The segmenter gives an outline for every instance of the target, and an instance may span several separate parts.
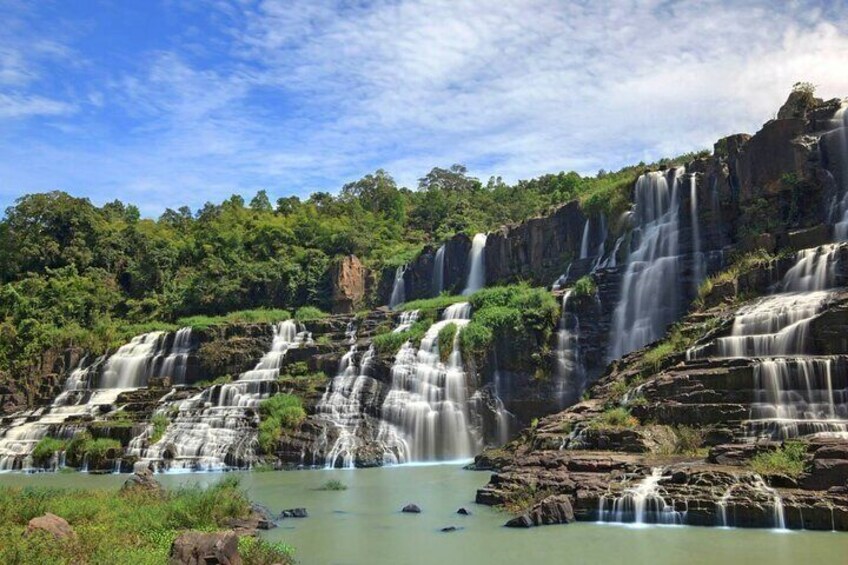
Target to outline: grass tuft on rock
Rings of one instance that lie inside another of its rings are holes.
[[[317,490],[326,491],[342,491],[347,490],[348,486],[341,481],[336,479],[331,479],[322,484]]]
[[[776,450],[757,454],[750,461],[750,466],[753,471],[762,475],[786,475],[792,477],[797,477],[804,473],[806,464],[806,446],[802,442],[796,441],[786,441],[782,447]]]

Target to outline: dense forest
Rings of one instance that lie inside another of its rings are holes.
[[[330,299],[328,272],[336,256],[355,254],[373,269],[403,264],[413,258],[425,244],[437,244],[458,232],[475,233],[522,220],[578,197],[585,210],[617,214],[628,205],[629,191],[636,176],[647,166],[643,163],[612,173],[601,171],[594,177],[583,177],[575,172],[552,174],[510,185],[494,177],[484,184],[461,165],[431,169],[414,190],[400,186],[382,169],[343,186],[337,196],[318,191],[305,200],[292,196],[272,202],[264,189],[248,202],[236,194],[220,204],[208,203],[195,212],[186,207],[166,210],[158,219],[141,218],[137,207],[116,200],[100,207],[60,191],[22,196],[7,210],[0,227],[0,370],[24,369],[47,346],[77,345],[97,350],[116,345],[139,331],[174,323],[189,315],[218,315],[246,309],[310,306],[326,309]],[[693,157],[688,155],[675,159],[674,163]]]

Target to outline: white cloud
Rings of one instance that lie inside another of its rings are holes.
[[[166,49],[139,54],[138,65],[112,72],[107,85],[79,85],[88,105],[97,108],[106,124],[92,130],[86,147],[47,142],[34,153],[38,165],[22,171],[12,166],[19,143],[7,143],[0,170],[25,190],[67,185],[133,200],[143,199],[148,211],[222,198],[234,191],[249,193],[263,187],[277,194],[335,189],[345,182],[382,166],[410,186],[431,167],[461,162],[483,178],[496,173],[511,181],[565,168],[587,173],[706,147],[725,134],[754,130],[776,112],[795,80],[811,80],[825,97],[848,96],[848,13],[842,0],[821,6],[813,2],[624,1],[602,2],[429,0],[384,0],[368,3],[274,0],[209,2],[218,34],[214,36],[197,29]],[[33,85],[44,70],[0,49],[0,84]],[[17,112],[67,113],[75,107],[45,94],[27,95],[5,95]],[[108,134],[111,115],[130,123]],[[64,57],[61,48],[51,53],[49,41],[41,52]]]
[[[36,116],[52,116],[68,114],[75,111],[74,106],[63,102],[38,96],[7,95],[0,92],[0,119],[7,118],[22,118]]]

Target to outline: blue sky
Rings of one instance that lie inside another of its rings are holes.
[[[336,190],[344,183],[382,167],[409,187],[432,167],[462,163],[483,180],[496,173],[510,181],[565,169],[588,173],[707,147],[721,135],[754,130],[773,116],[794,81],[812,80],[823,97],[848,96],[848,5],[844,2],[670,1],[616,2],[414,0],[368,1],[199,0],[0,0],[0,209],[27,192],[61,189],[102,203],[116,198],[137,204],[145,215],[155,216],[167,207],[192,206],[266,188],[272,197]]]

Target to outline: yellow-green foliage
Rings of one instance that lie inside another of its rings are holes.
[[[290,431],[295,429],[307,418],[301,399],[294,395],[281,393],[273,396],[261,402],[260,407],[261,420],[258,431],[258,439],[260,447],[265,453],[272,453],[284,430]]]
[[[806,447],[803,443],[796,441],[786,441],[782,447],[776,450],[757,454],[751,459],[750,463],[751,469],[760,474],[782,474],[794,477],[800,476],[805,470]]]
[[[0,561],[7,563],[73,564],[78,563],[129,563],[147,565],[166,563],[171,545],[180,532],[186,530],[213,531],[227,528],[228,519],[246,517],[250,510],[250,504],[235,475],[229,475],[217,484],[205,489],[196,486],[182,488],[158,494],[137,490],[120,493],[116,490],[71,490],[36,487],[16,488],[0,487]],[[23,536],[28,520],[49,512],[65,518],[77,533],[73,538],[58,540],[46,534]],[[277,551],[286,549],[287,558],[282,557],[274,562],[291,563],[290,548],[276,546]],[[271,562],[252,559],[243,554],[246,565]]]
[[[170,421],[166,415],[161,413],[155,413],[152,417],[150,422],[153,429],[152,433],[149,439],[150,444],[155,443],[164,435],[170,422]]]
[[[394,355],[406,341],[411,341],[413,345],[418,345],[432,322],[428,319],[418,320],[418,321],[407,330],[400,332],[394,332],[389,329],[384,333],[375,336],[372,342],[376,351],[383,356]]]
[[[419,310],[420,316],[434,318],[436,317],[436,312],[456,303],[467,301],[469,297],[461,295],[453,295],[444,293],[436,297],[425,299],[421,299],[408,302],[401,305],[400,309],[406,311]]]
[[[246,323],[274,323],[290,319],[291,315],[289,311],[282,309],[251,309],[232,312],[225,315],[215,316],[200,315],[181,318],[177,321],[176,327],[191,327],[195,329],[204,329],[216,325]]]
[[[32,452],[33,463],[37,466],[43,466],[48,463],[55,453],[64,450],[66,446],[66,441],[60,439],[49,437],[45,437],[38,442]]]
[[[305,307],[298,308],[294,315],[294,319],[301,322],[326,318],[329,314],[316,307],[310,306],[303,306]]]
[[[779,257],[774,255],[763,249],[757,249],[757,250],[739,255],[733,259],[731,265],[726,269],[708,278],[699,286],[698,298],[701,302],[707,297],[714,287],[731,282],[736,281],[741,274],[757,268],[767,266]]]
[[[615,407],[607,410],[592,420],[589,425],[591,428],[598,429],[612,428],[616,429],[625,428],[632,428],[639,425],[639,421],[634,417],[630,413],[626,408],[620,407]]]

